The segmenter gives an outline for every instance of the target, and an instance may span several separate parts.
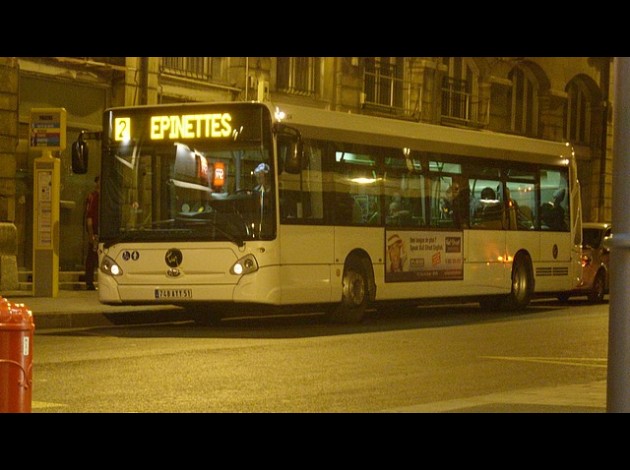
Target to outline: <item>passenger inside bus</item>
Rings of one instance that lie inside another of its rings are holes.
[[[546,229],[563,231],[568,229],[565,219],[565,211],[562,204],[566,195],[566,190],[563,188],[557,190],[553,193],[552,200],[545,203],[541,206],[541,216],[542,228]]]
[[[366,221],[368,225],[380,225],[380,216],[379,203],[378,199],[375,199],[370,202],[367,216]]]
[[[503,204],[497,197],[496,192],[491,187],[485,187],[481,192],[479,202],[478,200],[474,215],[476,225],[485,228],[500,229],[503,225]]]
[[[391,202],[390,202],[388,214],[386,220],[387,225],[408,225],[411,220],[411,216],[410,211],[402,208],[402,201],[395,199]]]
[[[458,181],[454,181],[447,189],[445,195],[445,199],[443,202],[445,214],[451,219],[454,226],[458,228],[462,228],[468,226],[468,219],[469,195],[467,189],[463,189]]]
[[[336,204],[335,217],[336,223],[343,225],[350,223],[364,223],[361,207],[351,194],[343,193],[335,193]]]
[[[526,230],[530,230],[534,228],[534,215],[532,209],[528,206],[519,204],[512,196],[510,189],[506,187],[506,194],[508,203],[509,217],[509,229]]]

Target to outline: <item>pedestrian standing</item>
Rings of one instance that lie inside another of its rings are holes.
[[[94,272],[98,263],[98,223],[100,184],[100,177],[96,176],[94,180],[95,186],[86,198],[85,205],[85,225],[88,237],[88,247],[85,262],[85,280],[87,290],[96,290],[94,283]]]

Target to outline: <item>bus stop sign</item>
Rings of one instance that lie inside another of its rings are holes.
[[[30,149],[35,150],[39,149],[45,151],[63,151],[66,147],[66,110],[63,108],[31,108],[30,133]]]

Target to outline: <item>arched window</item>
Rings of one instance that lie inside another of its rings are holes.
[[[508,74],[508,78],[512,81],[512,87],[510,91],[508,104],[510,109],[511,122],[510,129],[516,133],[529,136],[536,137],[538,132],[538,84],[533,74],[525,67],[518,65]]]
[[[565,136],[567,140],[573,143],[586,145],[590,144],[591,124],[592,117],[591,98],[589,91],[584,82],[579,79],[573,79],[567,86],[567,101],[565,111],[565,121],[566,125],[565,132]]]

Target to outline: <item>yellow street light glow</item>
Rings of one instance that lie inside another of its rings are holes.
[[[358,184],[372,184],[376,182],[377,180],[376,178],[358,177],[356,178],[351,178],[350,181],[351,181]]]
[[[277,106],[274,112],[276,120],[281,121],[285,119],[287,117],[285,112],[280,110]]]

